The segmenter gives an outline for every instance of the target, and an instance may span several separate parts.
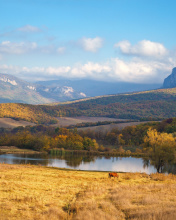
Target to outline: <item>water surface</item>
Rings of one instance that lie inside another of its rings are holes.
[[[144,172],[148,174],[153,173],[157,171],[155,167],[151,164],[149,159],[129,157],[117,157],[95,156],[91,156],[76,154],[66,154],[54,156],[50,155],[44,155],[38,154],[34,155],[26,154],[4,154],[0,156],[0,163],[15,164],[31,164],[36,165],[41,164],[39,165],[54,167],[67,168],[83,170],[90,170],[105,171],[128,172]],[[176,173],[176,168],[175,164],[166,165],[163,169],[163,173]]]

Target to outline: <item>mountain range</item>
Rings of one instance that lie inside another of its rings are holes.
[[[0,74],[0,103],[15,103],[38,104],[47,104],[57,102],[61,102],[73,100],[87,98],[85,97],[90,97],[106,95],[123,93],[132,92],[142,91],[160,88],[162,86],[159,84],[143,84],[120,82],[108,82],[89,80],[90,79],[72,80],[64,79],[48,81],[40,81],[33,83],[27,82],[16,77],[8,74]]]
[[[87,79],[74,79],[70,80],[66,79],[59,79],[61,80],[41,81],[37,82],[38,84],[51,87],[60,86],[64,86],[71,87],[75,90],[81,91],[86,94],[87,97],[101,96],[105,95],[109,95],[123,93],[133,92],[144,91],[148,90],[157,89],[161,87],[161,84],[140,84],[136,83],[120,82],[110,82],[98,81]]]
[[[71,87],[65,86],[46,86],[35,83],[30,83],[8,74],[0,74],[0,103],[17,103],[38,104],[43,104],[55,102],[66,101],[76,99],[85,98],[86,96],[83,92],[79,92],[75,90]]]

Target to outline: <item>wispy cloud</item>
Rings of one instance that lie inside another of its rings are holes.
[[[46,27],[42,28],[36,27],[38,26],[33,26],[28,24],[28,25],[23,26],[15,29],[8,28],[4,31],[1,30],[0,35],[0,37],[6,37],[14,39],[15,38],[23,38],[33,34],[39,34],[43,32],[44,34],[46,29]]]
[[[1,56],[5,56],[7,54],[13,54],[17,55],[24,54],[28,54],[35,51],[36,52],[40,55],[41,54],[53,54],[57,55],[58,54],[63,55],[66,50],[66,48],[65,47],[61,47],[57,48],[57,47],[51,44],[47,45],[39,45],[35,42],[25,41],[20,42],[2,41],[0,44],[0,54]]]
[[[161,43],[149,41],[150,40],[143,40],[134,45],[130,45],[132,44],[128,41],[126,40],[118,42],[114,46],[115,48],[119,48],[122,53],[128,55],[144,56],[153,57],[161,57],[166,55],[168,51],[167,50]]]
[[[86,51],[93,52],[93,53],[97,52],[101,47],[102,49],[103,43],[103,39],[99,37],[93,38],[89,38],[83,37],[85,38],[82,38],[79,42],[82,48]]]
[[[17,28],[17,31],[25,32],[29,32],[27,33],[32,32],[30,33],[36,32],[40,32],[43,30],[35,26],[30,25],[26,25],[24,26],[23,26],[19,28]]]
[[[37,47],[37,43],[35,42],[18,42],[20,43],[8,41],[4,41],[0,43],[0,53],[5,54],[23,54],[30,51],[35,50]]]

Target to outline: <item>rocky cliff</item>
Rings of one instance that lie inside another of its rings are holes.
[[[163,88],[172,88],[176,87],[176,66],[174,69],[173,67],[172,73],[166,78],[165,79],[163,84]]]

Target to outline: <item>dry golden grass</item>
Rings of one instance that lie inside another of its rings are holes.
[[[14,128],[20,126],[21,126],[25,127],[30,125],[33,126],[36,124],[34,123],[29,122],[22,120],[16,121],[16,120],[9,118],[0,118],[0,127],[7,128]]]
[[[76,125],[76,124],[89,122],[90,123],[100,122],[107,121],[122,121],[123,119],[112,118],[104,117],[92,117],[82,116],[79,116],[75,117],[57,117],[57,118],[59,122],[58,124],[54,124],[53,126],[59,126],[63,127],[65,126]],[[125,119],[124,120],[125,122]]]
[[[135,219],[157,220],[172,219],[176,219],[176,176],[172,175],[154,174],[150,175],[138,173],[119,173],[119,178],[109,179],[107,172],[96,172],[76,171],[28,165],[14,165],[0,164],[0,220],[34,219],[39,220],[52,219],[50,220],[61,219],[89,220],[93,219],[98,220]]]
[[[23,154],[23,153],[30,154],[34,154],[39,153],[41,152],[37,152],[33,150],[27,149],[20,149],[14,146],[0,146],[0,154],[11,154],[16,153]]]
[[[128,126],[129,126],[137,125],[149,122],[147,121],[143,122],[130,122],[115,124],[102,125],[96,126],[92,126],[88,127],[78,128],[78,130],[85,130],[89,129],[97,132],[98,131],[109,131],[115,128],[119,128],[117,129],[121,130]]]

